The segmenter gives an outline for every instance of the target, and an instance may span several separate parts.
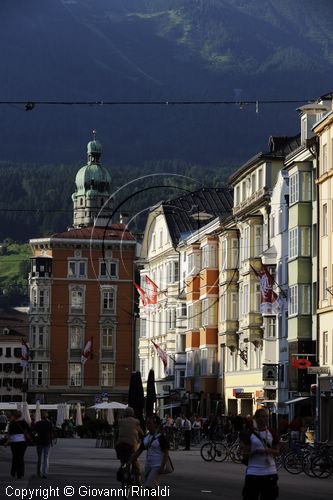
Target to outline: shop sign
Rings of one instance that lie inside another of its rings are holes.
[[[299,359],[294,359],[292,362],[292,366],[299,369],[305,369],[309,368],[312,364],[311,361],[305,358],[297,358]]]
[[[308,367],[307,369],[307,373],[310,374],[319,374],[317,375],[324,374],[330,374],[330,368],[327,366],[320,366],[318,367]]]
[[[264,364],[263,367],[263,373],[262,377],[263,381],[277,381],[278,379],[278,366],[274,364]]]
[[[243,392],[241,393],[236,393],[236,398],[241,399],[253,399],[253,393],[249,393]]]

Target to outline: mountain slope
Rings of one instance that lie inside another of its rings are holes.
[[[333,4],[328,0],[295,0],[291,2],[270,0],[31,0],[1,0],[0,17],[5,20],[0,35],[2,63],[2,77],[0,81],[0,100],[56,100],[73,101],[205,99],[215,100],[278,99],[312,99],[330,90],[333,59]],[[219,160],[242,160],[265,146],[269,134],[292,134],[298,131],[297,104],[278,106],[261,106],[257,115],[253,106],[242,110],[237,106],[176,107],[172,106],[73,106],[51,107],[36,106],[31,112],[24,112],[24,106],[0,106],[3,147],[0,160],[56,163],[81,161],[83,148],[93,128],[97,128],[107,158],[117,164],[139,164],[145,160],[175,158],[212,164]]]

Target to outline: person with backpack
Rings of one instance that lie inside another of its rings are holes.
[[[268,413],[266,409],[260,409],[255,412],[254,418],[253,427],[246,430],[240,435],[240,444],[243,455],[243,462],[247,465],[244,488],[243,489],[243,500],[275,500],[278,496],[278,479],[275,458],[279,453],[279,440],[277,435],[273,429],[268,428]]]
[[[41,415],[41,420],[36,422],[33,429],[36,434],[37,456],[37,473],[38,477],[43,478],[47,478],[48,471],[49,467],[49,456],[52,443],[54,430],[51,422],[48,417],[48,412],[43,411]]]

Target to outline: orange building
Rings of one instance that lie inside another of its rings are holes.
[[[110,174],[100,164],[101,144],[95,140],[88,143],[88,163],[80,169],[76,177],[76,192],[72,195],[74,206],[74,227],[69,230],[49,237],[30,240],[33,252],[30,277],[30,315],[29,336],[30,346],[33,356],[29,369],[29,399],[38,399],[48,403],[61,401],[80,400],[88,405],[94,403],[96,397],[104,395],[114,399],[122,400],[126,398],[129,380],[133,365],[133,315],[134,303],[133,278],[136,241],[124,224],[110,224],[112,214]],[[85,362],[82,356],[85,347],[92,338],[92,353]]]

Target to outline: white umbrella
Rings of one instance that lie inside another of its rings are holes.
[[[65,410],[63,402],[57,405],[57,412],[56,427],[61,427],[65,419]]]
[[[35,422],[37,422],[41,420],[41,412],[40,403],[39,399],[36,403],[35,416]]]
[[[81,404],[78,402],[76,405],[76,418],[75,425],[78,426],[82,426],[82,417],[81,408]]]
[[[65,403],[64,404],[64,418],[65,420],[69,420],[69,405]]]
[[[23,402],[22,405],[22,411],[21,409],[22,414],[22,418],[26,421],[29,426],[31,425],[31,419],[29,411],[27,402]]]
[[[107,422],[111,425],[115,424],[114,423],[114,410],[112,409],[107,409]]]
[[[123,409],[127,408],[127,405],[117,402],[102,402],[104,403],[99,403],[92,406],[89,408],[93,408],[97,410],[106,409]]]

